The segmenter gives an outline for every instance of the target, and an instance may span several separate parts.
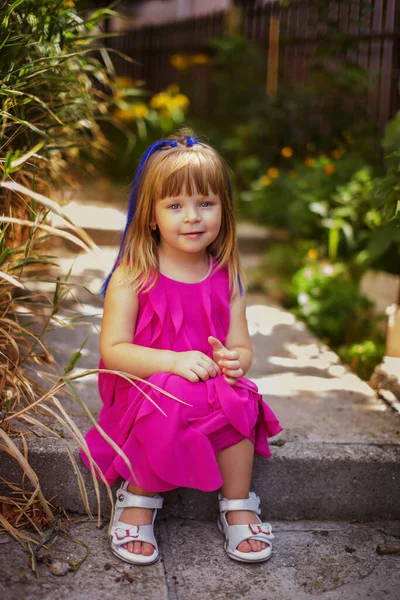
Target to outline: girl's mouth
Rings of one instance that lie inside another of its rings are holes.
[[[182,234],[186,237],[189,237],[191,239],[196,239],[202,235],[204,233],[202,232],[191,232],[193,233],[188,233]]]

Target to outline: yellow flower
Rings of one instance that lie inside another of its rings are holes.
[[[63,7],[67,8],[71,8],[75,7],[75,2],[72,0],[63,0]]]
[[[272,181],[267,175],[263,175],[260,180],[261,182],[264,186],[268,186],[271,185]]]
[[[290,158],[293,154],[293,149],[290,147],[283,147],[281,151],[281,154],[286,158]]]
[[[162,109],[167,107],[170,100],[170,96],[164,92],[160,92],[151,98],[150,102],[150,106],[155,109]]]
[[[194,54],[196,55],[192,56],[191,61],[192,64],[197,65],[207,64],[211,62],[210,57],[204,54]]]
[[[308,155],[304,161],[304,165],[307,167],[312,167],[315,163],[315,159],[313,157],[309,156]]]
[[[273,168],[269,168],[267,172],[269,177],[273,179],[277,178],[279,175],[279,169],[272,167]]]
[[[167,90],[170,94],[174,95],[179,93],[180,89],[178,85],[176,84],[170,84],[167,86]]]
[[[330,164],[329,164],[324,167],[324,171],[327,175],[331,175],[335,173],[336,169],[334,165]]]
[[[189,98],[183,94],[177,94],[177,95],[171,98],[170,103],[172,106],[175,106],[182,109],[182,110],[186,110],[188,107],[190,103]]]
[[[182,71],[187,69],[190,65],[190,59],[187,54],[175,54],[170,57],[170,64],[177,70]]]
[[[115,82],[118,87],[125,88],[132,87],[134,82],[132,78],[131,77],[123,76],[119,76],[115,78]]]
[[[336,159],[339,159],[342,155],[342,154],[339,149],[335,149],[331,152],[331,156]]]
[[[134,118],[141,119],[145,118],[148,114],[149,110],[146,104],[142,103],[139,103],[132,106],[132,114]]]
[[[289,172],[289,176],[293,178],[294,178],[298,177],[298,173],[297,170],[293,169],[292,168]]]
[[[132,110],[130,109],[116,109],[113,113],[113,119],[124,123],[129,123],[133,120],[134,116]]]
[[[318,257],[318,252],[315,248],[312,248],[308,251],[307,256],[308,258],[312,260],[316,260]]]

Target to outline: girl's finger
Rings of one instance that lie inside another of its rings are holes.
[[[194,365],[191,370],[202,380],[206,380],[209,379],[210,375],[207,369],[204,367],[200,365]]]
[[[216,338],[212,336],[210,336],[208,337],[208,341],[213,347],[214,351],[218,351],[219,352],[222,350],[226,350],[225,346],[221,343],[221,341]]]
[[[181,374],[184,378],[191,382],[198,382],[200,379],[198,375],[192,369],[188,368],[185,368]]]
[[[234,378],[232,378],[224,376],[224,379],[231,385],[235,385],[237,380]]]
[[[232,369],[239,369],[240,367],[240,362],[237,360],[220,360],[219,362],[219,366],[223,368]]]
[[[236,378],[236,379],[243,376],[243,371],[240,367],[239,369],[232,370],[228,369],[225,369],[225,372],[226,376],[234,378]]]
[[[216,364],[212,361],[206,360],[202,360],[204,361],[200,361],[200,366],[207,370],[207,372],[211,375],[209,376],[215,377],[217,373],[219,370]]]
[[[239,358],[239,353],[235,350],[229,351],[231,350],[226,350],[224,353],[224,358],[226,358],[232,360],[238,360]]]

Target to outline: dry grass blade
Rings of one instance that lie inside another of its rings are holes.
[[[18,167],[25,163],[31,156],[35,156],[38,151],[44,146],[45,142],[43,141],[37,144],[28,152],[19,158],[12,161],[11,163],[11,167],[14,168]]]
[[[7,223],[13,223],[29,227],[33,227],[41,229],[59,237],[62,237],[70,241],[84,249],[85,251],[90,252],[91,248],[86,245],[85,243],[75,236],[69,233],[53,227],[39,223],[32,222],[24,219],[19,219],[17,218],[0,216],[0,222]]]
[[[39,203],[49,209],[69,223],[90,248],[94,249],[98,249],[96,244],[83,228],[77,225],[63,212],[58,204],[45,196],[29,189],[15,182],[7,182],[0,182],[0,186],[29,196]]]
[[[13,277],[2,271],[0,271],[0,277],[13,285],[22,289],[25,289],[23,284],[21,283]]]
[[[193,405],[175,397],[173,395],[152,383],[127,373],[119,371],[103,369],[88,369],[76,375],[72,375],[68,378],[73,381],[95,373],[106,373],[118,375],[133,384],[135,380],[146,383],[150,387],[178,402],[193,408]],[[42,397],[32,403],[16,413],[9,415],[2,420],[5,422],[21,416],[21,415],[30,410],[48,398],[55,394],[66,385],[65,382],[59,382]],[[167,417],[167,414],[163,411],[161,407],[142,390],[140,390],[149,400],[163,415]],[[89,410],[89,418],[93,419]]]
[[[34,494],[37,495],[43,509],[50,521],[54,520],[54,516],[40,488],[40,485],[36,475],[32,468],[29,464],[16,445],[1,427],[0,429],[0,436],[8,447],[30,481],[34,488]]]
[[[69,417],[68,414],[66,419],[59,415],[47,405],[43,405],[42,408],[48,413],[54,417],[63,428],[69,432],[73,440],[88,453],[88,448],[81,432]],[[86,512],[91,516],[90,508],[85,485],[77,464],[71,452],[66,440],[63,440],[72,463],[80,491],[82,500],[84,504]],[[96,476],[95,476],[94,469],[92,473],[98,507],[98,516],[100,521],[101,508],[100,501],[100,493]],[[109,497],[112,499],[108,484],[103,475],[102,480],[105,485],[106,485]],[[93,461],[91,464],[95,467],[99,470],[97,464]],[[56,402],[55,403],[58,409],[58,406]],[[55,400],[53,396],[53,402]]]
[[[0,512],[0,523],[5,531],[10,534],[13,538],[18,540],[19,541],[23,540],[24,541],[33,543],[37,543],[34,539],[28,536],[11,525]]]
[[[100,433],[104,440],[108,442],[116,453],[122,458],[129,469],[133,479],[137,481],[136,476],[132,468],[129,458],[125,454],[118,446],[106,433],[98,424],[83,400],[72,385],[71,381],[65,377],[64,378],[67,388],[75,399],[83,409],[93,425]],[[72,425],[76,428],[76,427],[71,420],[58,400],[54,399],[58,408],[65,418],[67,418]],[[83,437],[79,431],[81,439],[85,446],[86,455],[88,450]]]

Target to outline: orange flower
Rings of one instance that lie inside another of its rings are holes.
[[[273,179],[277,178],[279,175],[280,173],[278,168],[272,167],[273,168],[269,168],[267,174],[268,172],[268,176]]]
[[[315,159],[313,157],[309,156],[308,155],[304,161],[304,165],[307,167],[312,167],[315,163]]]
[[[181,71],[185,70],[189,67],[190,63],[190,59],[188,55],[186,54],[175,54],[170,57],[170,64],[177,70]]]
[[[281,151],[281,154],[286,158],[290,158],[293,154],[293,149],[290,147],[283,147]]]
[[[329,164],[324,167],[324,171],[327,175],[331,175],[335,173],[336,169],[334,165],[330,164]]]
[[[272,181],[267,175],[263,175],[260,180],[261,182],[264,186],[268,186],[271,185]]]
[[[342,155],[342,154],[339,149],[335,149],[331,152],[331,156],[336,159],[339,159]]]
[[[209,64],[207,63],[211,62],[210,57],[205,54],[196,54],[192,56],[191,61],[192,64],[196,65]]]
[[[115,78],[115,82],[118,87],[124,88],[128,88],[134,86],[134,82],[132,78],[131,77],[123,76],[119,76]]]

